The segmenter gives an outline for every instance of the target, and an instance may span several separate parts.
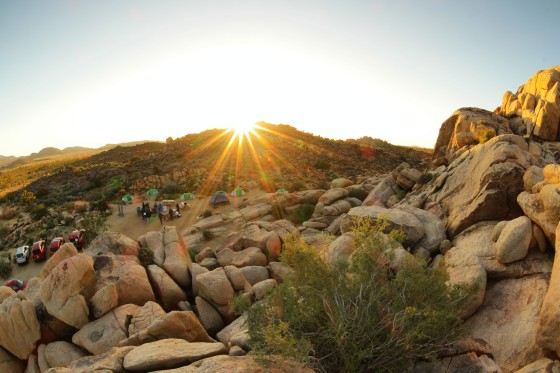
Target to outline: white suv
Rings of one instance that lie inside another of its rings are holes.
[[[18,264],[22,264],[28,262],[30,255],[30,247],[26,245],[27,246],[22,246],[17,248],[16,251],[16,261]]]

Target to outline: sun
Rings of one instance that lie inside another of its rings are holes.
[[[240,122],[229,128],[229,131],[233,131],[234,137],[240,138],[240,139],[244,137],[248,137],[250,133],[253,133],[253,131],[256,126],[256,124],[249,122]]]

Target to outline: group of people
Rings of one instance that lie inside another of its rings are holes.
[[[182,202],[176,204],[175,208],[168,208],[165,204],[161,203],[154,202],[153,207],[150,207],[149,202],[142,202],[142,206],[136,208],[138,216],[148,223],[149,223],[152,215],[157,214],[159,218],[161,224],[163,224],[164,217],[168,217],[170,220],[177,219],[181,217],[181,209],[189,205]]]

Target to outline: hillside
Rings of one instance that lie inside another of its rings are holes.
[[[292,126],[261,123],[247,139],[232,139],[233,133],[215,129],[189,135],[162,143],[145,143],[127,147],[118,146],[110,150],[71,161],[61,163],[24,188],[33,192],[47,205],[60,204],[72,200],[85,199],[91,201],[113,198],[119,190],[129,191],[137,181],[152,176],[160,176],[162,180],[167,180],[164,176],[181,171],[192,172],[192,176],[179,181],[179,188],[209,195],[216,189],[228,189],[250,182],[257,182],[264,190],[271,191],[281,187],[290,189],[317,188],[325,187],[329,181],[342,176],[358,181],[368,176],[387,173],[404,161],[421,170],[425,168],[431,156],[431,150],[422,151],[400,146],[395,146],[383,141],[370,138],[343,141],[329,139],[299,131]],[[166,185],[151,184],[147,187],[161,188]]]

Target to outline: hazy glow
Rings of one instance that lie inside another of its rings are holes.
[[[560,63],[560,49],[554,47],[560,2],[514,3],[503,0],[488,2],[350,0],[315,0],[177,1],[53,1],[33,0],[1,3],[0,22],[0,136],[6,140],[0,150],[2,155],[25,155],[48,146],[64,147],[78,145],[96,147],[111,143],[149,139],[163,140],[213,128],[227,129],[260,121],[289,124],[303,131],[335,139],[377,137],[395,144],[433,146],[441,124],[458,107],[475,106],[491,110],[500,104],[504,90],[514,90],[538,70]],[[511,51],[524,49],[512,60]]]

